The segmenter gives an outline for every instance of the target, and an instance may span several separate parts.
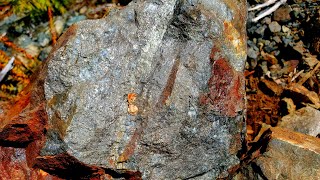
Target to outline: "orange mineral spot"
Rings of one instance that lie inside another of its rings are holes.
[[[129,93],[127,97],[128,103],[129,104],[133,104],[136,99],[137,95],[138,94],[133,93]]]
[[[127,97],[128,105],[128,113],[131,115],[137,115],[138,111],[138,108],[135,104],[134,106],[135,99],[136,101],[137,94],[133,93],[129,93]]]

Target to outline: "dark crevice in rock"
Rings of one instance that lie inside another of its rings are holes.
[[[173,18],[170,23],[166,32],[165,37],[173,37],[180,40],[187,41],[193,39],[197,39],[196,35],[196,31],[200,29],[201,29],[202,25],[197,21],[196,20],[201,14],[200,10],[195,8],[194,6],[190,6],[193,8],[188,7],[188,8],[182,6],[184,5],[183,1],[177,1],[174,12],[174,14]]]
[[[137,171],[123,170],[116,170],[112,169],[86,165],[67,153],[57,155],[53,156],[48,156],[38,157],[34,166],[34,168],[38,168],[43,170],[47,172],[60,178],[67,179],[84,179],[99,178],[107,174],[115,178],[123,178],[131,180],[137,180],[141,179],[141,172]]]
[[[130,180],[142,180],[142,179],[141,175],[142,176],[141,172],[137,171],[121,170],[116,170],[105,168],[104,170],[106,174],[110,175],[114,178],[124,178]]]
[[[256,142],[249,144],[249,149],[246,154],[243,158],[242,160],[243,164],[248,164],[255,159],[265,152],[267,151],[268,144],[271,138],[271,130],[266,130],[261,136],[261,138]]]
[[[241,162],[238,168],[234,169],[233,173],[229,173],[228,179],[235,175],[235,174],[240,172],[246,174],[246,178],[247,176],[250,180],[250,177],[254,176],[254,179],[258,177],[255,176],[258,175],[265,180],[267,179],[263,174],[261,170],[258,165],[256,165],[253,161],[259,157],[265,152],[267,151],[267,148],[269,143],[271,139],[271,135],[272,131],[268,129],[261,135],[260,139],[256,142],[251,143],[247,144],[244,141],[243,144],[242,149],[238,152],[238,156]],[[257,173],[258,174],[253,174],[253,172]]]
[[[254,171],[254,172],[258,173],[263,180],[268,180],[267,176],[266,178],[265,176],[260,168],[256,163],[252,163],[251,166]]]
[[[34,140],[34,138],[31,130],[27,124],[8,124],[8,125],[4,127],[2,131],[0,133],[0,146],[11,147],[19,148],[23,148],[27,147],[28,144]]]

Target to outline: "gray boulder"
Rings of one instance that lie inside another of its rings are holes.
[[[198,0],[142,0],[132,2],[121,11],[114,11],[106,19],[82,21],[71,27],[59,41],[47,61],[43,72],[44,90],[49,124],[45,144],[41,151],[41,161],[52,160],[66,154],[84,164],[114,171],[124,170],[140,172],[142,179],[210,179],[228,176],[227,171],[239,163],[237,153],[241,148],[245,136],[244,107],[244,78],[242,73],[246,56],[245,27],[246,1]]]

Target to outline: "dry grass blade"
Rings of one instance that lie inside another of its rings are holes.
[[[320,67],[320,61],[319,61],[314,69],[305,74],[305,76],[304,76],[299,80],[298,84],[302,85],[303,84],[311,77],[315,74],[315,73]]]
[[[16,58],[12,57],[4,68],[1,70],[0,75],[0,83],[2,81],[8,72],[12,69],[13,65],[13,63],[15,59]]]
[[[52,9],[49,7],[48,6],[48,10],[49,24],[50,32],[52,37],[52,41],[53,45],[56,43],[57,37],[55,29],[53,17],[52,13]]]

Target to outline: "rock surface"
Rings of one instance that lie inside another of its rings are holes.
[[[269,135],[270,140],[266,149],[268,150],[264,153],[254,161],[255,167],[261,170],[259,175],[267,179],[318,179],[320,172],[320,139],[315,137],[310,136],[280,128],[272,128]]]
[[[0,134],[7,140],[3,143],[12,145],[15,141],[24,142],[24,146],[31,150],[30,159],[31,166],[38,167],[66,179],[76,174],[75,179],[97,177],[105,173],[115,178],[148,179],[211,179],[228,176],[228,170],[239,164],[237,153],[241,148],[245,133],[244,112],[244,78],[242,73],[246,56],[245,29],[245,1],[218,0],[214,1],[203,0],[191,1],[167,0],[169,1],[137,1],[131,3],[121,11],[115,11],[106,19],[84,21],[70,27],[57,43],[33,85],[33,89],[25,94],[25,103],[17,105],[15,113],[6,112],[6,120],[2,121]],[[29,137],[21,140],[6,136],[12,132],[19,134],[21,130]],[[11,128],[14,121],[23,124],[23,128]],[[35,120],[43,128],[34,128]],[[45,140],[40,136],[46,132]]]
[[[320,111],[308,106],[295,111],[293,114],[291,114],[284,116],[278,124],[279,127],[290,129],[290,130],[298,132],[312,136],[317,136],[320,132],[320,122],[319,124],[320,116]]]

